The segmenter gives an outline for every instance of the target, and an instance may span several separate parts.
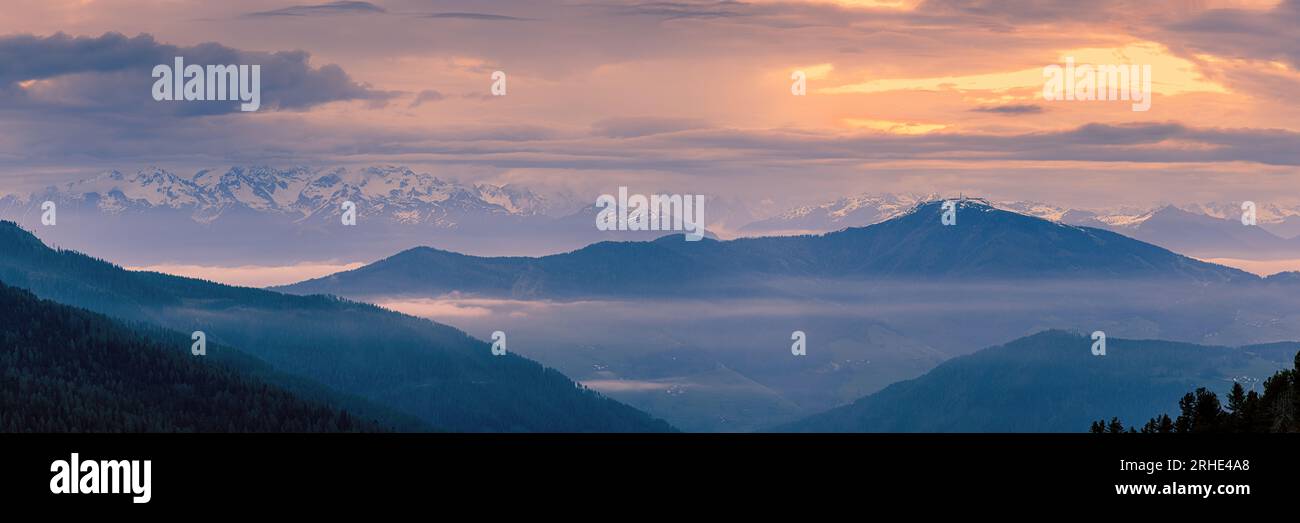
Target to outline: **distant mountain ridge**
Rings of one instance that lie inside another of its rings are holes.
[[[367,263],[418,244],[485,256],[542,255],[578,249],[603,240],[653,240],[660,234],[648,231],[601,231],[596,228],[594,202],[565,192],[541,194],[521,185],[463,184],[401,166],[381,165],[361,168],[240,166],[201,170],[189,177],[155,167],[128,173],[114,170],[29,194],[0,197],[0,217],[22,222],[46,241],[132,266],[179,265],[215,266]],[[1032,201],[993,201],[995,207],[1066,224],[1106,229],[1200,259],[1300,260],[1300,209],[1263,201],[1258,207],[1258,227],[1240,225],[1240,203],[1209,203],[1151,208],[1076,209]],[[742,237],[817,234],[876,224],[900,216],[918,204],[939,199],[937,195],[883,193],[848,196],[821,204],[798,207],[758,221],[745,201],[709,195],[705,218],[709,237],[717,238],[713,231]],[[39,227],[40,203],[49,200],[58,204],[61,227]],[[346,228],[338,222],[345,200],[356,204],[358,227]]]
[[[1300,259],[1300,206],[1291,207],[1265,202],[1257,204],[1257,226],[1248,227],[1241,224],[1241,202],[1229,203],[1214,202],[1183,205],[1166,205],[1154,208],[1119,207],[1099,210],[1071,208],[1031,201],[993,201],[995,207],[1066,224],[1106,229],[1185,254],[1205,258],[1277,259]],[[820,205],[799,207],[774,217],[749,224],[740,229],[741,235],[800,234],[829,232],[849,227],[867,226],[893,218],[906,211],[908,202],[934,200],[935,196],[920,197],[913,194],[866,194],[840,199]]]
[[[602,231],[596,228],[594,198],[586,200],[564,191],[543,195],[519,185],[462,184],[400,166],[271,168],[238,166],[225,169],[205,169],[188,178],[157,167],[130,173],[108,171],[86,179],[20,196],[0,197],[0,219],[10,219],[27,227],[46,242],[131,266],[185,265],[208,266],[280,266],[304,263],[344,264],[371,261],[414,245],[435,244],[450,249],[494,255],[562,252],[609,239],[655,239],[660,231]],[[42,204],[47,199],[57,205],[58,226],[41,225]],[[341,224],[344,202],[355,204],[356,226]],[[714,200],[707,210],[725,211],[731,207],[725,200]],[[717,217],[706,213],[706,224]]]
[[[361,216],[373,216],[404,223],[421,223],[444,227],[456,226],[454,218],[458,213],[471,211],[526,216],[542,214],[549,209],[546,199],[528,190],[509,185],[497,186],[488,184],[462,185],[399,166],[375,166],[357,169],[296,167],[281,169],[259,166],[234,166],[225,170],[205,169],[188,178],[154,167],[127,174],[114,170],[88,178],[33,193],[28,200],[51,200],[57,203],[86,203],[107,214],[161,207],[192,211],[191,219],[201,223],[213,222],[229,209],[241,207],[257,211],[284,214],[301,219],[323,216],[339,216],[342,202],[353,201]]]
[[[883,223],[820,235],[751,238],[723,241],[682,242],[680,237],[669,237],[653,242],[602,242],[565,254],[534,258],[514,257],[492,258],[475,257],[423,247],[407,250],[364,267],[279,288],[297,294],[325,293],[346,296],[419,294],[434,295],[456,291],[514,297],[572,297],[627,294],[672,295],[709,292],[713,287],[726,287],[731,292],[753,292],[774,278],[947,279],[1136,278],[1181,280],[1208,283],[1256,281],[1260,278],[1240,270],[1202,262],[1106,230],[1073,226],[995,208],[983,200],[969,199],[956,202],[956,225],[941,224],[942,201],[925,202]]]
[[[1183,391],[1202,386],[1225,391],[1235,378],[1263,379],[1278,369],[1289,367],[1300,347],[1300,343],[1275,343],[1232,348],[1153,340],[1108,339],[1106,356],[1094,356],[1091,352],[1092,339],[1081,334],[1062,331],[1047,331],[946,361],[919,378],[899,382],[842,407],[772,429],[777,432],[1084,432],[1091,421],[1106,416],[1120,416],[1124,419],[1145,419],[1174,409]]]
[[[1259,226],[1246,226],[1242,224],[1239,215],[1225,219],[1193,212],[1172,206],[1166,206],[1144,215],[1141,219],[1114,229],[1120,232],[1145,241],[1169,246],[1174,249],[1203,257],[1243,258],[1248,259],[1300,257],[1300,238],[1286,240]]]
[[[211,347],[224,345],[238,348],[272,365],[276,371],[313,380],[343,394],[352,395],[417,418],[438,430],[502,432],[653,432],[673,430],[666,423],[582,387],[557,372],[510,352],[499,357],[491,354],[489,345],[452,327],[388,311],[372,305],[325,297],[302,297],[150,272],[134,272],[76,252],[51,249],[12,222],[0,222],[0,283],[28,290],[43,298],[86,309],[129,322],[138,322],[183,332],[205,331]]]
[[[869,225],[889,219],[907,211],[919,203],[938,199],[938,195],[896,194],[864,194],[839,199],[822,204],[797,207],[774,216],[745,225],[738,230],[743,235],[804,234],[827,232],[843,228]]]
[[[922,195],[913,193],[866,193],[836,199],[825,203],[795,207],[771,217],[758,220],[745,225],[739,229],[742,235],[801,234],[830,232],[848,227],[861,227],[887,220],[905,212],[917,203],[944,198],[935,194]],[[1148,207],[1121,206],[1104,209],[1074,208],[1033,201],[1013,200],[990,200],[991,204],[996,207],[1067,224],[1107,228],[1119,231],[1134,228],[1163,211],[1174,209],[1223,221],[1239,221],[1242,212],[1240,202],[1227,203],[1213,202]],[[1261,228],[1283,239],[1300,237],[1300,205],[1291,207],[1261,201],[1257,207],[1258,222]]]

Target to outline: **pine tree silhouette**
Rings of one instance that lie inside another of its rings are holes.
[[[1202,387],[1185,394],[1179,401],[1179,415],[1173,420],[1166,414],[1151,418],[1137,433],[1234,433],[1257,432],[1300,432],[1300,353],[1296,354],[1292,369],[1280,370],[1263,382],[1263,395],[1253,390],[1247,392],[1239,382],[1235,382],[1226,396],[1227,402],[1226,410],[1216,394]],[[1108,422],[1102,420],[1091,422],[1090,433],[1113,433],[1124,432],[1122,423],[1115,417]],[[1135,432],[1136,427],[1130,427],[1127,432]]]

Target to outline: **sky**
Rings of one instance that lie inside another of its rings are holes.
[[[133,170],[155,165],[182,173],[229,165],[403,165],[461,182],[517,183],[537,188],[604,194],[623,184],[634,192],[716,193],[764,213],[864,192],[905,192],[972,195],[1085,207],[1242,200],[1300,205],[1300,46],[1300,0],[1210,0],[1051,2],[1030,0],[648,1],[365,1],[14,0],[0,17],[0,194],[28,191],[110,169]],[[150,95],[152,67],[183,53],[191,62],[254,63],[263,66],[263,107],[257,112],[154,101]],[[1132,111],[1129,102],[1044,100],[1044,68],[1069,59],[1078,63],[1149,65],[1154,93],[1149,111]],[[492,96],[492,72],[506,72],[507,95]],[[806,96],[792,95],[792,73],[806,77]]]

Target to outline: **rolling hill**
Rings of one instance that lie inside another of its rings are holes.
[[[1106,356],[1093,356],[1091,339],[1083,335],[1061,331],[1047,331],[949,360],[916,379],[896,383],[852,403],[772,430],[779,432],[1084,432],[1094,420],[1111,416],[1140,421],[1177,408],[1177,401],[1186,391],[1199,387],[1225,389],[1234,379],[1261,380],[1290,365],[1300,347],[1300,343],[1277,343],[1231,348],[1152,340],[1108,339]]]
[[[0,432],[323,432],[384,430],[386,426],[298,396],[288,390],[257,378],[247,360],[229,356],[211,359],[189,355],[186,336],[136,331],[101,315],[39,299],[30,292],[0,284],[0,381]]]
[[[895,218],[871,226],[812,236],[750,238],[725,241],[684,242],[680,236],[668,236],[652,242],[602,242],[568,253],[543,257],[475,257],[424,247],[408,250],[366,266],[276,289],[295,294],[330,294],[353,297],[384,295],[438,295],[455,291],[497,296],[567,298],[591,296],[732,294],[759,292],[766,283],[777,278],[948,280],[1122,279],[1166,280],[1203,283],[1256,281],[1260,278],[1239,270],[1202,262],[1106,230],[1068,225],[995,208],[985,202],[971,199],[959,201],[955,226],[941,224],[942,201],[926,202]]]
[[[339,392],[360,397],[409,414],[440,430],[456,431],[639,432],[672,430],[666,423],[579,386],[558,372],[516,355],[492,356],[489,345],[453,328],[363,304],[321,296],[301,297],[149,272],[133,272],[75,252],[53,250],[11,222],[0,222],[0,282],[29,290],[41,297],[133,322],[141,322],[183,332],[203,330],[211,343],[236,347],[272,365],[278,371],[311,379]]]

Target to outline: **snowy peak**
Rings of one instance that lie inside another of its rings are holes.
[[[1119,229],[1131,229],[1140,227],[1154,220],[1159,221],[1163,220],[1221,221],[1237,222],[1242,215],[1241,202],[1234,203],[1197,203],[1182,205],[1166,205],[1146,211],[1130,209],[1123,209],[1106,212],[1097,216],[1099,220],[1112,227]],[[1300,218],[1300,207],[1290,208],[1271,203],[1257,204],[1256,210],[1258,223],[1262,225],[1281,224],[1291,219]]]
[[[484,184],[468,186],[442,180],[426,173],[418,173],[406,167],[386,165],[358,169],[297,167],[282,169],[263,166],[235,166],[225,170],[203,169],[187,179],[155,167],[128,174],[117,171],[108,171],[87,179],[48,189],[43,194],[66,201],[93,202],[102,212],[115,213],[130,209],[166,208],[191,210],[194,221],[206,223],[217,219],[231,208],[243,208],[258,212],[295,215],[301,218],[337,215],[343,201],[354,201],[365,216],[386,216],[396,222],[454,224],[449,214],[476,212],[523,216],[539,214],[546,204],[543,198],[522,187]]]
[[[201,172],[193,178],[213,194],[221,206],[242,205],[255,210],[289,212],[309,178],[310,172],[302,168],[281,171],[264,167],[234,167],[217,176],[212,172]]]
[[[427,174],[418,174],[404,167],[385,166],[381,167],[369,167],[358,172],[358,176],[351,181],[366,200],[389,200],[395,202],[414,203],[412,202],[435,203],[447,200],[458,187]]]
[[[178,208],[204,204],[206,199],[202,189],[194,183],[159,168],[147,168],[128,175],[115,170],[104,172],[87,179],[66,184],[60,188],[51,188],[46,191],[47,196],[62,197],[63,200],[84,201],[93,196],[97,206],[107,212],[119,212],[131,207],[165,207]]]
[[[787,218],[793,218],[809,216],[820,212],[835,220],[841,220],[859,211],[870,211],[880,215],[885,219],[902,213],[919,203],[935,199],[935,195],[923,196],[912,194],[897,195],[891,194],[877,195],[866,194],[850,197],[846,197],[827,203],[815,206],[806,206],[791,210],[781,216]]]
[[[866,194],[857,196],[840,198],[826,203],[793,208],[770,218],[754,222],[742,228],[741,232],[748,235],[827,232],[847,227],[859,227],[881,222],[905,212],[920,203],[941,199],[938,195],[894,194]],[[1241,215],[1241,202],[1171,205],[1154,208],[1136,208],[1124,206],[1102,209],[1078,209],[1030,201],[989,201],[994,207],[1065,224],[1106,228],[1121,231],[1139,228],[1153,218],[1159,219],[1236,221]],[[1267,228],[1288,225],[1300,232],[1300,206],[1288,207],[1271,203],[1259,203],[1257,207],[1258,222]],[[1295,234],[1283,234],[1289,237]]]
[[[1185,211],[1227,220],[1238,220],[1243,213],[1242,202],[1213,202],[1202,204],[1190,204],[1183,207]],[[1283,222],[1290,218],[1300,218],[1300,207],[1289,208],[1268,202],[1259,202],[1256,206],[1256,214],[1258,222],[1271,224]]]
[[[497,186],[486,184],[480,184],[475,186],[478,195],[482,200],[501,207],[512,214],[527,215],[541,215],[547,210],[548,204],[547,200],[525,189],[510,185]]]
[[[937,195],[901,194],[864,194],[855,196],[844,197],[822,204],[797,207],[773,217],[746,225],[740,229],[740,233],[754,235],[822,232],[849,227],[862,226],[880,222],[907,212],[921,203],[937,199]]]

